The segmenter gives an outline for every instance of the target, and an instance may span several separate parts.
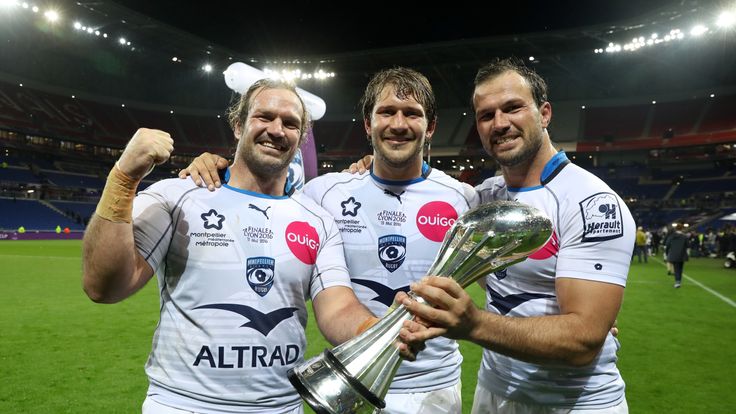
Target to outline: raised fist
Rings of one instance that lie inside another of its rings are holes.
[[[168,160],[173,150],[173,140],[169,133],[160,130],[139,128],[128,143],[123,153],[118,161],[118,168],[130,177],[139,180],[145,177],[153,168],[156,165],[162,164]]]

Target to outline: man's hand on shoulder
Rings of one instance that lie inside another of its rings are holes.
[[[354,174],[359,173],[357,174],[362,174],[368,170],[371,166],[373,159],[373,155],[366,155],[361,159],[356,162],[351,164],[346,170],[343,170],[343,172],[348,172]]]
[[[187,168],[180,170],[178,177],[185,180],[187,176],[190,176],[197,186],[205,185],[209,191],[213,191],[221,186],[221,183],[218,171],[227,168],[228,164],[228,160],[216,154],[205,152],[193,160]]]

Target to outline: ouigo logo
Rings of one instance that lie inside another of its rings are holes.
[[[295,221],[288,225],[285,232],[285,236],[287,244],[292,253],[301,261],[306,264],[311,265],[315,264],[318,250],[320,245],[319,239],[316,229],[306,222]]]
[[[452,225],[456,222],[458,215],[455,209],[448,203],[440,201],[434,201],[426,204],[419,209],[416,219],[416,225],[420,232],[428,239],[437,242],[442,242],[446,233]]]

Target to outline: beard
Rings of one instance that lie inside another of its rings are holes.
[[[534,159],[534,158],[541,148],[543,141],[541,131],[528,139],[529,140],[522,138],[522,147],[507,156],[499,155],[493,156],[498,164],[505,167],[513,167],[523,163],[527,163]]]
[[[240,156],[251,173],[258,177],[265,178],[271,178],[275,175],[282,174],[286,172],[296,152],[296,147],[292,148],[285,152],[280,157],[276,157],[260,153],[257,148],[258,144],[252,143],[250,148],[239,148],[236,157]]]
[[[410,164],[411,161],[418,157],[421,158],[424,140],[417,140],[402,144],[402,148],[398,150],[393,149],[394,145],[380,139],[372,139],[372,145],[374,150],[375,156],[387,165],[393,168],[403,168]]]

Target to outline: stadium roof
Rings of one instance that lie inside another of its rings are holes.
[[[79,0],[74,4],[66,3],[60,13],[67,19],[78,19],[89,34],[69,29],[70,22],[55,27],[0,9],[0,38],[4,45],[0,53],[0,76],[6,79],[33,80],[100,95],[195,108],[223,109],[231,95],[220,74],[231,62],[242,61],[260,69],[301,66],[306,71],[321,69],[337,73],[333,79],[298,82],[299,86],[324,98],[328,104],[328,116],[357,114],[355,106],[369,76],[381,68],[400,65],[416,68],[431,78],[441,108],[467,106],[473,75],[479,66],[496,56],[535,57],[531,63],[550,83],[552,100],[610,99],[639,94],[686,94],[692,91],[736,86],[734,31],[728,36],[711,36],[712,47],[696,42],[631,53],[597,55],[592,51],[606,46],[682,26],[683,30],[719,11],[719,2],[696,0],[519,2],[501,5],[453,4],[431,9],[423,3],[346,3],[328,9],[323,4],[309,1],[264,3],[226,1],[214,2],[189,2],[130,0]],[[94,31],[111,35],[104,43]],[[208,63],[213,70],[205,75],[201,68]],[[117,36],[126,37],[126,42],[116,46]]]

